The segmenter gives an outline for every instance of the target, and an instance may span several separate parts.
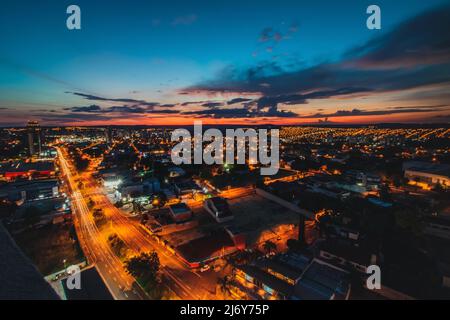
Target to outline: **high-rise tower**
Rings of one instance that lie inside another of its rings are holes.
[[[42,152],[41,132],[41,128],[38,121],[29,121],[27,125],[28,147],[29,155],[32,156],[36,154],[38,154]]]
[[[112,138],[113,140],[112,134],[112,130],[110,126],[109,126],[105,128],[105,136],[107,145],[111,145],[112,143]]]

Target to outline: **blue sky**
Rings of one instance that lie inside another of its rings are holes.
[[[1,39],[0,44],[0,105],[3,125],[18,124],[25,114],[50,124],[81,122],[96,123],[121,120],[124,112],[138,106],[135,101],[155,102],[158,106],[145,105],[149,112],[131,112],[137,120],[152,124],[151,119],[181,116],[174,111],[157,113],[156,110],[177,110],[211,118],[237,121],[238,116],[229,116],[233,110],[200,112],[206,102],[227,101],[232,98],[248,97],[246,90],[234,90],[241,87],[238,82],[248,83],[248,76],[263,78],[287,74],[326,64],[341,63],[352,49],[388,35],[403,22],[448,2],[435,0],[423,1],[376,1],[382,11],[382,30],[368,30],[365,25],[367,17],[365,10],[373,1],[243,1],[137,1],[8,1],[3,1],[0,16]],[[285,121],[319,113],[332,115],[345,106],[337,105],[333,99],[314,101],[310,100],[297,107],[294,102],[276,106],[277,110],[295,113],[277,114],[270,105],[263,106],[250,116],[254,121],[272,120]],[[66,28],[66,7],[75,3],[81,8],[82,30],[71,31]],[[351,109],[374,111],[375,104],[362,105],[349,97]],[[268,92],[252,90],[249,99],[272,98]],[[75,112],[69,108],[97,105],[94,112]],[[317,88],[301,88],[297,91],[282,92],[278,90],[276,95],[323,89],[318,84]],[[222,86],[232,81],[232,94],[223,95]],[[188,101],[201,103],[181,106]],[[220,88],[209,85],[220,82]],[[432,87],[438,93],[445,89]],[[330,90],[343,89],[326,86]],[[252,108],[245,103],[241,108]],[[127,106],[121,109],[104,109]],[[390,96],[389,100],[401,98]],[[163,109],[160,105],[170,105]]]

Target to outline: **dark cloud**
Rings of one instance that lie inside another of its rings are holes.
[[[34,115],[39,117],[42,121],[47,122],[58,123],[73,122],[96,121],[101,121],[112,120],[109,116],[102,115],[97,113],[69,113],[65,114],[57,113],[46,113],[44,114],[40,114]]]
[[[393,31],[384,36],[378,37],[348,52],[348,58],[352,59],[352,63],[360,67],[380,68],[381,67],[394,68],[414,66],[428,64],[434,64],[447,63],[450,59],[450,24],[450,6],[447,5],[424,13],[401,24]]]
[[[104,109],[103,110],[104,113],[116,113],[114,112],[123,113],[145,113],[149,110],[148,109],[137,106],[129,106],[125,105],[123,106],[114,106]]]
[[[337,117],[360,116],[388,115],[394,114],[407,113],[418,113],[438,111],[443,110],[438,106],[437,108],[433,106],[426,107],[422,107],[417,108],[415,107],[403,108],[399,109],[395,108],[396,107],[380,110],[362,110],[358,109],[348,110],[339,110],[333,113],[323,114],[325,113],[318,113],[311,115],[300,115],[299,118],[307,119],[312,118],[328,118]]]
[[[272,109],[276,109],[278,104],[282,103],[290,105],[295,104],[306,104],[309,99],[324,99],[337,96],[365,92],[369,92],[371,89],[363,88],[342,88],[334,90],[328,90],[316,91],[305,94],[284,95],[274,96],[266,96],[262,97],[257,100],[257,105],[259,109],[267,107]]]
[[[271,40],[273,36],[274,32],[273,28],[268,27],[268,28],[263,29],[260,34],[259,39],[260,42],[266,42]]]
[[[102,110],[100,106],[96,105],[91,105],[89,106],[83,106],[68,108],[63,109],[65,110],[69,110],[73,112],[85,112],[92,113],[101,112]]]
[[[154,110],[149,113],[161,114],[177,114],[181,112],[179,110],[167,109],[157,109],[159,110]],[[148,113],[150,112],[146,112]]]
[[[228,101],[227,100],[227,105],[230,105],[244,102],[248,102],[252,101],[252,99],[244,98],[235,98],[233,99],[232,99]]]
[[[181,106],[198,105],[201,105],[208,102],[209,101],[189,101],[181,103]]]
[[[77,107],[67,108],[63,109],[70,111],[74,113],[90,113],[105,114],[109,113],[132,114],[143,114],[152,113],[171,114],[175,114],[181,112],[177,110],[167,109],[156,109],[148,107],[142,107],[138,105],[133,105],[113,106],[105,108],[101,108],[100,106],[96,105],[92,105],[90,106]]]
[[[369,94],[390,91],[411,89],[423,86],[449,83],[450,79],[450,32],[450,6],[444,6],[410,19],[401,24],[391,31],[347,53],[340,62],[332,63],[323,63],[298,70],[286,71],[273,61],[261,63],[254,67],[241,70],[231,67],[226,68],[218,78],[184,89],[185,92],[229,93],[252,93],[263,95],[258,101],[258,106],[276,109],[278,103],[295,104],[302,104],[311,99],[324,99],[356,93],[363,94]],[[260,40],[265,40],[273,34],[273,30],[267,29],[262,32]]]
[[[217,108],[223,106],[223,103],[217,102],[207,102],[202,104],[202,107],[211,108]]]
[[[298,26],[294,23],[289,26],[287,30],[283,31],[270,27],[264,28],[261,32],[259,36],[259,42],[265,43],[266,42],[274,42],[276,43],[286,39],[289,39],[292,35],[298,31]]]
[[[298,116],[297,114],[292,112],[286,111],[267,111],[251,110],[244,108],[233,108],[231,109],[209,109],[205,110],[184,112],[183,114],[188,115],[195,115],[204,117],[219,118],[241,118],[268,117],[294,117]]]
[[[283,25],[281,29],[270,27],[264,28],[260,33],[258,39],[259,44],[264,48],[257,48],[253,53],[253,56],[257,56],[261,52],[267,52],[271,54],[281,41],[292,38],[292,35],[298,31],[298,26],[294,23],[287,28]]]
[[[69,93],[82,97],[88,100],[97,101],[118,102],[124,103],[127,104],[134,104],[142,106],[152,107],[159,106],[159,103],[155,102],[150,102],[143,100],[139,100],[127,98],[107,98],[94,95],[77,92],[66,92]]]

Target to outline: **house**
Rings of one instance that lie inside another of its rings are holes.
[[[244,250],[246,247],[246,234],[240,229],[234,226],[229,226],[225,228],[226,232],[229,234],[235,245],[239,250]]]
[[[188,195],[192,195],[203,190],[192,180],[186,180],[184,181],[176,182],[174,185],[175,192],[180,196]]]
[[[377,264],[377,255],[368,253],[367,249],[352,244],[334,240],[329,240],[331,241],[326,241],[320,244],[319,249],[319,257],[323,260],[340,267],[346,268],[350,267],[360,272],[365,274],[368,266],[371,265]]]
[[[215,197],[205,200],[205,201],[203,205],[206,210],[216,221],[220,223],[232,220],[233,219],[233,215],[229,208],[228,204],[226,200],[226,199],[219,197]]]
[[[158,179],[154,178],[150,178],[143,181],[131,182],[127,182],[122,184],[118,186],[118,190],[121,197],[132,197],[135,195],[140,195],[147,194],[149,195],[160,191],[160,183]]]
[[[446,239],[450,239],[450,220],[449,218],[441,217],[434,217],[430,216],[425,218],[425,224],[424,233],[434,236]]]
[[[348,299],[350,292],[349,273],[341,268],[332,265],[320,259],[312,259],[306,255],[294,253],[289,253],[276,256],[273,258],[265,258],[257,260],[249,265],[237,266],[236,278],[241,290],[248,294],[251,298],[260,299],[303,300],[321,300]]]
[[[229,234],[223,229],[221,229],[209,234],[178,245],[175,249],[177,256],[191,268],[197,268],[206,263],[233,253],[237,251],[237,249]]]
[[[450,165],[430,163],[419,161],[408,161],[403,163],[403,169],[405,178],[409,179],[411,184],[415,184],[425,189],[428,189],[437,185],[440,185],[446,188],[450,186]]]
[[[175,222],[184,222],[190,220],[192,217],[192,212],[190,208],[184,203],[177,203],[179,204],[174,204],[169,206],[170,217],[171,216]]]

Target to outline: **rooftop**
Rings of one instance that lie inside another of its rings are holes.
[[[43,172],[44,171],[54,171],[55,169],[54,163],[51,161],[47,161],[27,162],[19,161],[17,162],[11,162],[13,163],[8,162],[0,163],[0,174],[11,173],[17,173],[33,171]]]
[[[403,164],[403,169],[413,171],[422,172],[449,177],[450,177],[450,165],[444,164],[439,164],[420,161],[408,161]]]
[[[234,248],[234,243],[227,232],[223,229],[217,231],[213,234],[201,237],[180,245],[176,247],[176,250],[182,255],[184,259],[191,263],[195,262],[199,262],[206,261],[222,254],[221,252],[226,250],[229,248]]]
[[[190,211],[190,208],[184,203],[180,203],[176,204],[170,205],[170,208],[173,213],[173,214],[177,215],[178,214],[182,214]]]
[[[0,222],[0,300],[59,300],[57,294],[45,280],[34,265],[23,253]]]
[[[348,273],[341,269],[337,268],[319,260],[314,259],[305,272],[300,280],[295,287],[295,298],[302,299],[315,300],[345,299],[349,288]]]
[[[113,298],[99,274],[95,266],[84,270],[80,272],[81,280],[81,289],[68,290],[67,285],[67,279],[63,279],[62,282],[65,294],[68,300],[113,300]]]

